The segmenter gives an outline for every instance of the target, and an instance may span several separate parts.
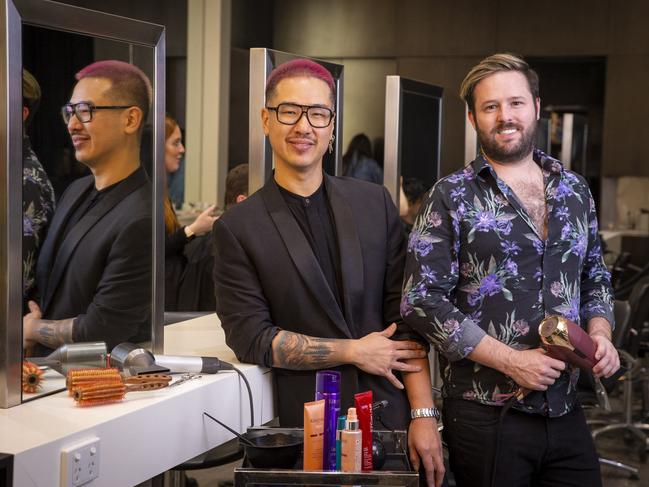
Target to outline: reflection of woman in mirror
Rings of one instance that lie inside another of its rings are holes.
[[[181,226],[174,210],[172,203],[167,193],[165,197],[164,217],[165,221],[165,311],[176,311],[177,296],[178,288],[186,261],[183,251],[186,244],[196,236],[204,234],[210,231],[216,218],[213,214],[216,207],[211,206],[197,216],[191,224],[185,226]],[[168,175],[178,171],[185,151],[182,141],[180,128],[175,120],[167,114],[165,118],[165,170]]]
[[[372,157],[371,142],[367,135],[361,133],[354,136],[350,142],[347,150],[343,157],[343,176],[346,176],[379,184],[383,184],[383,173],[380,166]]]
[[[32,148],[28,132],[29,127],[39,105],[41,96],[41,90],[38,82],[27,70],[23,69],[23,167],[22,190],[23,216],[23,236],[22,240],[23,256],[23,312],[27,312],[27,300],[34,299],[35,285],[35,269],[39,251],[45,237],[49,223],[54,212],[55,202],[54,191],[48,176]]]

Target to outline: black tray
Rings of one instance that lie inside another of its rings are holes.
[[[375,430],[372,435],[379,438],[383,442],[386,452],[386,461],[381,470],[377,470],[369,472],[353,472],[307,471],[302,470],[302,453],[294,469],[261,469],[251,467],[245,456],[241,468],[234,469],[234,487],[247,487],[269,485],[352,485],[356,486],[365,485],[396,486],[417,487],[419,483],[419,474],[412,471],[407,454],[407,433],[401,430],[391,431]],[[292,428],[254,428],[250,430],[270,430],[303,436],[303,430]]]

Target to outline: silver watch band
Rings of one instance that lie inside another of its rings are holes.
[[[434,407],[429,407],[427,408],[419,408],[411,409],[411,414],[410,412],[411,419],[424,418],[433,418],[438,421],[440,418],[440,413],[438,409]]]

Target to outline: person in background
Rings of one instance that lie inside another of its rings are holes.
[[[121,61],[107,60],[90,64],[76,74],[76,83],[69,102],[62,107],[62,116],[72,141],[76,159],[91,171],[90,175],[76,180],[68,186],[58,205],[39,256],[36,275],[41,302],[28,301],[29,311],[23,318],[23,345],[27,352],[48,353],[34,348],[55,349],[65,343],[104,341],[110,349],[122,341],[141,341],[150,338],[152,269],[151,262],[152,199],[150,183],[140,161],[140,145],[143,125],[150,109],[152,92],[150,81],[139,68]]]
[[[214,222],[217,218],[214,214],[217,205],[211,206],[199,214],[190,225],[181,226],[176,215],[172,202],[167,193],[165,193],[164,204],[165,238],[165,311],[178,311],[178,291],[187,261],[184,252],[185,246],[197,236],[204,235],[210,231]],[[185,151],[182,141],[180,128],[175,120],[167,114],[165,120],[165,168],[167,175],[176,172],[180,167]],[[183,308],[181,311],[190,311]]]
[[[381,168],[378,164],[372,157],[371,143],[367,135],[361,133],[353,137],[349,144],[346,152],[343,157],[343,176],[359,179],[383,185],[383,173]]]
[[[184,254],[186,262],[178,290],[177,310],[182,311],[215,311],[214,283],[212,273],[214,262],[214,253],[219,251],[213,247],[210,234],[208,233],[195,239],[185,246]],[[245,200],[248,196],[248,164],[239,164],[229,171],[226,177],[225,200],[225,210]]]
[[[482,152],[470,165],[438,181],[422,206],[409,240],[401,308],[404,320],[432,342],[439,351],[444,384],[444,437],[449,448],[451,469],[459,487],[535,485],[601,487],[598,458],[589,429],[577,400],[579,370],[547,355],[541,347],[538,325],[546,316],[559,314],[582,325],[596,344],[594,375],[609,377],[619,368],[619,356],[611,341],[613,306],[610,275],[602,259],[595,205],[585,179],[534,147],[540,108],[538,77],[525,61],[511,54],[494,54],[472,68],[461,85],[461,96],[467,104],[469,121],[476,131]]]
[[[23,96],[23,172],[22,183],[23,229],[22,248],[23,256],[23,311],[28,312],[27,303],[30,299],[36,299],[35,270],[40,248],[45,239],[49,225],[55,209],[55,197],[52,185],[44,169],[32,148],[28,132],[32,120],[39,106],[41,97],[41,90],[39,84],[32,74],[23,68],[22,86]]]
[[[239,164],[229,171],[226,177],[225,202],[225,210],[229,209],[230,207],[243,201],[248,198],[249,176],[249,164]]]
[[[284,427],[303,425],[303,404],[314,399],[316,370],[331,368],[341,371],[341,407],[352,405],[354,393],[372,389],[376,401],[387,399],[390,405],[381,416],[388,428],[409,429],[410,454],[416,468],[424,467],[429,486],[441,485],[444,469],[430,381],[428,361],[419,337],[401,323],[399,313],[405,242],[397,212],[385,187],[347,177],[332,177],[323,172],[322,161],[326,150],[333,150],[335,87],[331,73],[312,60],[298,59],[278,66],[267,79],[265,105],[261,110],[261,122],[272,147],[275,170],[263,187],[242,202],[228,209],[215,224],[212,232],[215,250],[214,276],[216,309],[228,342],[240,361],[273,367],[279,422]]]
[[[410,234],[416,217],[425,198],[427,188],[424,182],[417,178],[406,178],[402,180],[401,191],[402,195],[400,201],[400,215],[407,238]]]

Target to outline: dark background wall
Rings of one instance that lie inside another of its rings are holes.
[[[649,2],[642,0],[615,1],[611,0],[549,0],[542,2],[523,2],[511,0],[456,0],[452,2],[419,0],[330,0],[274,0],[274,48],[316,57],[350,60],[381,58],[395,58],[397,74],[445,87],[442,163],[442,172],[447,173],[463,165],[464,129],[464,107],[456,93],[462,79],[469,69],[482,58],[497,51],[511,51],[527,57],[554,61],[593,58],[602,58],[605,66],[605,89],[601,119],[601,176],[649,176],[649,165],[643,143],[649,133],[644,114],[649,113],[649,36],[646,25],[649,14]]]

